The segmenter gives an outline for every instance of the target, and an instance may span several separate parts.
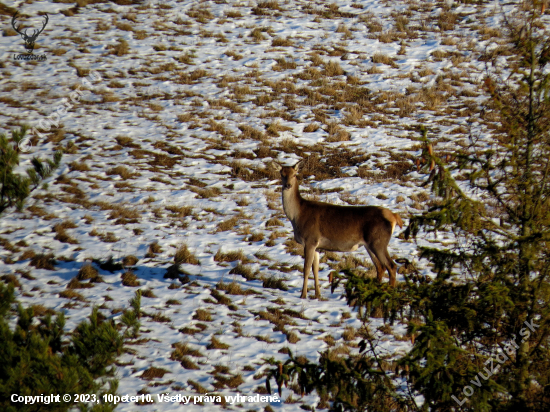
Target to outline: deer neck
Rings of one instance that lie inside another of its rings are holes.
[[[286,215],[293,224],[299,218],[300,212],[300,207],[303,201],[299,192],[299,187],[297,182],[292,188],[282,191],[283,208]]]

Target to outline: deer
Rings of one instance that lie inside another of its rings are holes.
[[[272,167],[280,173],[282,186],[282,200],[284,212],[292,224],[295,240],[304,247],[303,286],[301,296],[302,300],[307,298],[307,287],[310,270],[313,269],[315,285],[315,299],[321,298],[318,276],[319,266],[319,250],[343,252],[355,251],[361,246],[365,247],[376,269],[378,282],[382,282],[384,272],[388,271],[390,287],[395,287],[396,281],[396,264],[389,255],[387,248],[396,225],[403,228],[403,222],[400,216],[386,208],[375,206],[345,206],[304,199],[300,194],[297,176],[304,163],[304,159],[292,166],[283,166],[273,161]]]

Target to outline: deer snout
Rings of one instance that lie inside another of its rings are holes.
[[[283,190],[287,190],[291,188],[292,186],[291,184],[287,182],[283,182]]]

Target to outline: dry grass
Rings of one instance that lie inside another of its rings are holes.
[[[196,392],[200,394],[205,394],[209,392],[208,389],[205,388],[197,382],[190,379],[187,382],[195,391]]]
[[[437,23],[439,27],[442,31],[446,31],[453,30],[458,19],[458,16],[454,13],[450,11],[442,11],[437,18]]]
[[[146,290],[141,290],[141,296],[147,298],[155,298],[157,297],[151,289],[144,289]]]
[[[54,256],[51,252],[50,254],[39,254],[32,256],[29,265],[33,266],[37,269],[40,269],[55,270],[55,261]]]
[[[380,63],[388,65],[392,67],[396,68],[397,66],[394,60],[388,56],[384,54],[380,53],[375,53],[372,57],[372,62],[375,63]]]
[[[21,285],[16,276],[12,274],[8,274],[10,275],[4,275],[0,276],[0,280],[1,280],[7,284],[11,284],[15,287],[20,287]]]
[[[130,287],[135,287],[140,286],[140,283],[136,275],[131,271],[127,271],[121,275],[122,283],[122,285]]]
[[[330,122],[327,126],[327,131],[329,135],[326,140],[328,142],[341,142],[350,140],[350,133],[344,129],[336,122]]]
[[[219,340],[214,336],[212,336],[211,339],[210,343],[206,346],[208,350],[215,349],[219,349],[223,350],[231,348],[230,347],[230,345],[224,343]]]
[[[53,230],[57,232],[59,230],[69,229],[78,227],[75,223],[69,220],[66,220],[62,222],[55,225],[54,224]]]
[[[268,227],[279,227],[284,226],[284,223],[282,221],[275,217],[274,217],[267,220],[265,226]]]
[[[210,291],[213,298],[214,297],[219,304],[227,305],[228,306],[232,304],[232,300],[228,297],[218,291],[214,289]]]
[[[80,162],[74,161],[69,164],[70,171],[78,171],[82,172],[89,171],[91,170],[89,166],[84,162]]]
[[[290,131],[293,129],[292,128],[287,126],[282,125],[278,119],[273,122],[269,123],[266,127],[266,132],[271,136],[275,137],[279,137],[279,133],[281,132]]]
[[[372,66],[367,69],[367,73],[372,75],[373,74],[380,74],[384,71],[376,66]]]
[[[90,280],[90,282],[97,283],[103,282],[102,278],[99,274],[98,270],[92,266],[93,265],[89,263],[85,263],[80,269],[76,277],[77,280],[81,281],[86,280]]]
[[[248,281],[257,279],[257,272],[253,272],[251,268],[239,262],[229,273],[230,274],[240,275],[244,277]]]
[[[121,38],[118,39],[118,44],[108,46],[108,49],[111,49],[110,54],[117,56],[123,56],[129,53],[129,45],[127,41]]]
[[[217,188],[200,188],[192,186],[189,186],[188,189],[189,190],[195,193],[200,197],[198,198],[208,199],[216,197],[220,195],[221,191]]]
[[[227,293],[233,295],[244,295],[259,294],[253,290],[249,289],[242,289],[239,283],[237,282],[225,283],[222,281],[216,285],[216,289],[225,291]]]
[[[53,226],[53,231],[55,231],[56,235],[54,239],[64,243],[76,244],[80,243],[76,239],[72,238],[68,233],[66,233],[65,229],[70,228],[75,228],[78,226],[74,222],[68,221],[64,221]]]
[[[126,267],[131,266],[135,266],[139,260],[136,256],[132,255],[127,255],[129,256],[125,256],[122,260],[122,265]]]
[[[340,65],[337,61],[331,61],[325,63],[324,66],[324,73],[325,75],[330,77],[337,76],[341,76],[345,74],[344,70],[342,69]]]
[[[83,295],[82,295],[75,291],[70,289],[67,289],[59,293],[59,296],[63,298],[85,302],[86,300]]]
[[[120,176],[123,180],[131,179],[135,175],[126,167],[121,165],[107,170],[106,174],[110,176],[112,175],[116,175]]]
[[[233,229],[237,224],[239,220],[237,217],[232,217],[228,219],[219,223],[218,224],[216,230],[218,232],[227,231]]]
[[[259,232],[255,232],[251,234],[247,239],[248,242],[259,242],[263,240],[265,236],[263,233]]]
[[[201,321],[211,322],[213,320],[211,315],[210,312],[207,311],[203,309],[197,309],[195,315],[191,318]]]
[[[357,337],[357,331],[355,328],[348,326],[346,326],[342,334],[342,338],[347,342],[355,340]]]
[[[289,343],[294,344],[300,341],[301,340],[296,332],[292,331],[286,334],[287,340]]]
[[[149,245],[148,251],[145,255],[146,258],[151,258],[156,256],[157,254],[162,253],[162,249],[159,243],[155,242],[154,242]]]
[[[213,259],[217,262],[231,262],[239,260],[241,263],[246,264],[244,263],[249,263],[250,261],[246,256],[242,250],[235,251],[221,252],[221,249],[219,249]]]
[[[290,47],[294,45],[294,42],[289,38],[282,38],[278,37],[274,39],[273,40],[271,45],[274,47]],[[294,67],[291,68],[296,68],[296,64],[294,62]]]
[[[148,380],[152,380],[158,378],[162,378],[166,373],[170,373],[170,371],[162,368],[152,367],[146,369],[140,376],[141,379]]]
[[[245,382],[242,377],[242,374],[238,374],[227,377],[219,374],[215,374],[213,378],[217,381],[213,385],[217,390],[227,387],[234,389],[236,388]]]
[[[195,255],[188,250],[188,246],[186,244],[182,244],[178,249],[175,254],[174,259],[175,264],[179,264],[184,263],[188,264],[199,265],[200,261],[195,257]]]
[[[181,359],[188,356],[199,357],[205,357],[205,355],[200,351],[189,346],[189,344],[185,342],[181,343],[175,343],[171,346],[175,349],[171,354],[170,359],[181,361]]]
[[[184,327],[178,330],[182,333],[185,334],[192,335],[192,336],[205,330],[207,327],[206,325],[199,323],[195,324],[196,328],[188,327]]]
[[[93,283],[87,283],[81,282],[75,277],[67,284],[66,288],[69,289],[83,289],[95,287]]]
[[[200,367],[192,360],[187,356],[184,356],[179,359],[180,363],[184,369],[191,370],[200,370]]]
[[[139,149],[141,147],[138,143],[134,143],[132,138],[127,136],[117,136],[115,139],[117,143],[121,146],[129,148]]]
[[[144,313],[144,316],[148,316],[152,321],[157,322],[164,323],[168,323],[172,322],[172,319],[171,318],[166,316],[161,312],[160,311],[153,314],[150,314]]]
[[[286,280],[275,275],[271,275],[263,278],[263,288],[278,289],[284,291],[288,291],[288,287],[287,287],[284,282]]]

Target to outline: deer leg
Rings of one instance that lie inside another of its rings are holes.
[[[387,248],[385,251],[386,267],[390,280],[390,286],[395,287],[396,283],[396,276],[397,266],[394,261],[393,261],[389,255]]]
[[[378,258],[375,252],[368,247],[366,245],[365,247],[376,269],[377,273],[377,279],[379,283],[381,283],[383,279],[384,272],[384,268],[382,264]]]
[[[314,255],[313,264],[313,269],[315,284],[315,298],[318,299],[321,297],[319,283],[318,275],[319,267],[319,252],[315,251]]]
[[[304,248],[304,276],[303,287],[301,296],[302,300],[307,298],[307,286],[309,274],[312,267],[313,262],[315,255],[315,245],[310,246],[306,245]]]
[[[395,263],[391,258],[387,250],[387,244],[382,244],[378,243],[378,244],[371,246],[367,249],[377,269],[378,281],[381,282],[383,277],[384,270],[388,271],[390,286],[394,287],[396,284],[396,271],[397,267]],[[378,262],[378,266],[374,260],[373,255],[375,256]]]

